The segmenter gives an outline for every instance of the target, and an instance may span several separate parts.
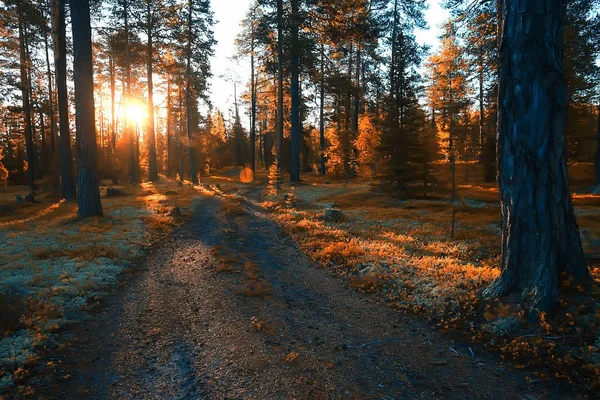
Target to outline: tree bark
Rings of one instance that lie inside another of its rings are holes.
[[[129,157],[130,183],[135,186],[139,183],[138,166],[136,159],[135,140],[134,134],[128,114],[128,107],[130,100],[131,70],[129,38],[128,3],[129,0],[122,0],[123,13],[124,17],[125,47],[125,89],[123,113],[124,117],[124,127],[125,135],[128,139]]]
[[[101,202],[97,170],[94,95],[91,30],[89,0],[71,0],[71,14],[73,38],[75,96],[76,112],[76,130],[77,144],[79,193],[78,202],[78,217],[102,216],[103,212]]]
[[[597,186],[600,185],[600,103],[598,106],[598,116],[597,137],[597,147],[595,165],[595,181]]]
[[[26,154],[28,166],[28,177],[31,190],[35,190],[35,180],[36,176],[35,169],[36,159],[35,148],[33,138],[32,117],[32,113],[30,101],[30,83],[28,71],[30,67],[27,55],[26,32],[24,11],[18,5],[18,26],[19,38],[20,60],[20,80],[22,100],[24,127],[26,143]]]
[[[584,262],[579,232],[569,191],[565,153],[565,135],[564,130],[568,98],[562,65],[563,59],[563,22],[565,7],[564,0],[533,0],[521,1],[503,0],[503,32],[501,42],[499,85],[498,161],[503,224],[502,229],[502,245],[501,276],[484,291],[484,297],[491,298],[514,294],[520,295],[521,301],[528,305],[532,317],[535,311],[551,312],[557,305],[559,273],[563,272],[581,282],[591,281],[591,276]]]
[[[300,182],[300,138],[302,130],[300,116],[300,107],[299,72],[299,45],[298,35],[299,15],[298,4],[299,0],[291,0],[292,15],[291,44],[291,134],[290,183]]]
[[[252,179],[254,179],[256,171],[256,112],[257,104],[255,72],[255,43],[254,20],[251,23],[251,35],[250,64],[251,70],[251,113],[250,120],[251,118],[250,133],[250,166],[252,173]]]
[[[197,184],[199,183],[198,179],[195,154],[192,144],[192,117],[191,106],[192,108],[191,99],[191,63],[192,41],[192,23],[193,19],[192,17],[193,7],[192,0],[188,0],[188,19],[187,21],[188,37],[186,53],[186,90],[185,94],[186,108],[186,119],[187,141],[189,159],[190,177],[193,184]]]
[[[182,87],[182,83],[180,80],[178,88],[179,115],[179,127],[177,137],[177,146],[178,166],[178,170],[179,180],[183,183],[183,168],[184,170],[183,158],[184,154],[183,149],[183,137],[184,125],[183,120],[184,116],[183,99]]]
[[[111,145],[113,157],[115,155],[116,149],[116,140],[117,136],[116,131],[115,108],[115,73],[114,60],[113,56],[110,56],[109,59],[110,86],[111,94]]]
[[[172,109],[171,100],[171,76],[169,72],[167,75],[167,87],[166,110],[166,137],[167,141],[166,146],[166,176],[171,178],[172,174],[172,170],[171,163],[172,159],[171,148],[171,131],[172,127],[171,118],[171,107]]]
[[[73,171],[71,141],[69,122],[69,113],[67,81],[66,54],[66,36],[65,5],[64,0],[52,0],[51,5],[52,26],[53,34],[55,63],[56,83],[58,103],[59,127],[59,139],[61,174],[61,193],[62,197],[68,200],[75,200],[77,197]]]
[[[324,74],[324,45],[325,44],[321,43],[321,48],[320,53],[321,57],[320,76],[320,98],[319,121],[319,126],[320,156],[320,174],[325,176],[326,170],[325,142],[325,130],[324,111],[325,89],[324,85],[325,81]]]
[[[47,75],[49,109],[50,139],[51,155],[53,159],[57,151],[56,145],[56,122],[54,110],[54,99],[52,87],[52,75],[50,59],[49,52],[48,35],[47,28],[45,28],[44,33],[45,57],[46,57]]]
[[[149,162],[148,177],[149,181],[158,181],[158,175],[155,131],[154,118],[153,87],[153,38],[151,6],[150,0],[146,0],[147,11],[147,73],[148,107],[148,122],[147,126],[148,148],[148,164]]]
[[[277,29],[278,33],[277,44],[277,68],[278,72],[277,77],[277,106],[276,129],[276,157],[279,169],[283,169],[282,162],[283,127],[283,5],[282,0],[277,0]]]

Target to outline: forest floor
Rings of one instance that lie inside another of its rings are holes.
[[[322,269],[314,268],[313,262],[266,212],[251,201],[240,200],[246,190],[232,195],[204,197],[190,220],[152,250],[141,269],[126,285],[105,298],[104,308],[91,320],[74,329],[79,341],[59,355],[62,362],[55,364],[56,383],[40,393],[47,398],[194,399],[450,399],[483,398],[496,399],[575,398],[572,391],[558,384],[531,382],[527,375],[481,349],[439,333],[430,325],[394,311],[363,294],[349,289]],[[248,194],[252,196],[262,189],[249,187]]]
[[[94,272],[57,280],[39,260],[93,262],[107,251],[103,246],[63,255],[65,247],[34,246],[33,258],[24,258],[36,268],[29,280],[11,286],[34,291],[12,294],[29,299],[50,295],[48,302],[81,297],[77,307],[64,306],[58,317],[49,311],[30,313],[30,325],[14,327],[0,344],[22,335],[41,333],[46,337],[20,365],[11,355],[11,367],[20,366],[9,376],[15,393],[24,398],[315,398],[429,399],[434,398],[513,398],[517,399],[568,398],[595,398],[598,381],[600,342],[597,331],[600,292],[585,293],[576,287],[566,289],[558,316],[536,325],[529,324],[516,303],[482,304],[477,295],[498,273],[499,241],[498,193],[492,186],[463,183],[459,188],[456,239],[448,239],[451,206],[441,193],[429,193],[426,200],[398,200],[362,181],[347,186],[314,176],[290,189],[286,184],[277,197],[268,193],[263,172],[256,184],[240,184],[237,171],[230,170],[202,181],[213,186],[209,191],[175,186],[171,181],[136,189],[136,196],[104,201],[108,217],[84,223],[73,219],[73,209],[16,231],[33,240],[56,223],[55,236],[66,230],[77,229],[73,236],[95,234],[90,242],[116,241],[117,249],[136,249],[136,255],[109,254],[114,265],[108,282],[92,287]],[[575,195],[575,204],[587,252],[597,252],[600,229],[600,196]],[[346,219],[336,223],[322,221],[323,211],[331,206],[342,210]],[[80,281],[88,284],[74,297],[54,295]],[[0,267],[16,271],[17,252]],[[143,238],[126,232],[139,219]],[[45,292],[30,283],[49,280]],[[8,241],[15,229],[9,229],[0,238]],[[591,265],[594,276],[600,279],[600,269]],[[170,234],[165,234],[184,220],[188,220]],[[172,212],[177,205],[184,214]]]

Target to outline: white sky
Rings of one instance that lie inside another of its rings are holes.
[[[230,59],[236,52],[234,41],[240,30],[240,24],[249,8],[251,0],[213,0],[211,4],[217,23],[214,28],[215,37],[218,41],[212,61],[212,70],[214,76],[212,80],[212,102],[214,107],[223,110],[225,117],[229,117],[228,111],[233,105],[233,97],[234,89],[232,79],[238,80],[238,95],[245,90],[245,86],[249,79],[249,64],[247,60],[241,60],[237,63]],[[428,0],[429,6],[426,16],[430,29],[416,32],[417,41],[422,44],[427,43],[435,49],[438,43],[439,25],[450,16],[448,12],[440,7],[438,0]],[[240,108],[240,112],[244,113],[246,108]]]

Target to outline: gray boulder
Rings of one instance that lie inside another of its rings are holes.
[[[338,209],[328,208],[327,210],[326,208],[323,218],[323,220],[327,222],[340,222],[344,220],[345,218],[344,214],[339,210]]]

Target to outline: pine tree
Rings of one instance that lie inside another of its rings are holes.
[[[563,23],[565,4],[564,0],[550,0],[543,2],[530,0],[525,2],[506,1],[503,13],[504,33],[500,50],[498,151],[499,159],[499,182],[502,212],[502,247],[501,276],[484,291],[484,297],[495,298],[515,293],[529,307],[532,317],[537,312],[548,312],[555,309],[558,298],[558,283],[560,274],[564,273],[581,282],[588,282],[592,279],[584,261],[579,232],[569,190],[565,154],[565,125],[567,90],[563,72]]]

